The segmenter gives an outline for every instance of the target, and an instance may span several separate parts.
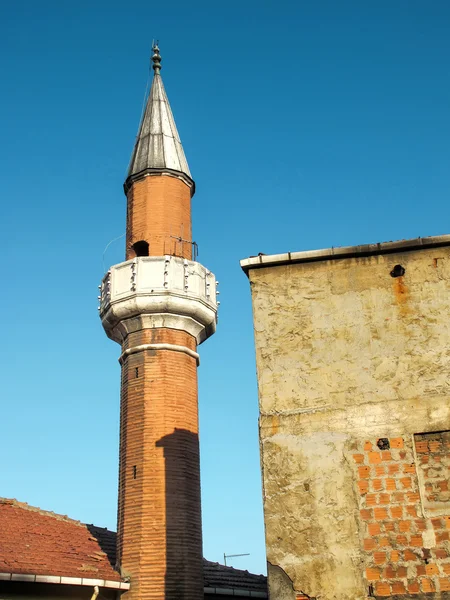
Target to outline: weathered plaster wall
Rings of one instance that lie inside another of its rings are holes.
[[[260,405],[260,435],[263,473],[267,556],[272,569],[282,568],[287,579],[268,577],[272,600],[293,597],[291,583],[296,593],[323,600],[360,600],[371,596],[388,596],[405,593],[418,598],[427,591],[450,589],[450,580],[443,566],[450,562],[445,534],[438,553],[422,551],[433,542],[426,535],[424,545],[414,548],[414,557],[407,552],[420,527],[412,519],[409,531],[402,537],[392,506],[414,506],[425,530],[432,531],[431,515],[424,515],[420,501],[412,434],[450,429],[450,323],[450,249],[445,247],[403,253],[285,265],[250,270]],[[399,500],[402,489],[403,465],[389,478],[389,467],[397,462],[412,465],[411,496]],[[405,440],[404,449],[393,448],[389,457],[375,444],[381,438]],[[369,501],[388,509],[378,521],[372,512],[369,521],[362,517]],[[387,541],[385,564],[377,565],[373,554]],[[436,562],[438,571],[421,579],[422,565]],[[365,456],[362,465],[353,457],[367,448],[370,443],[374,456]],[[398,263],[407,269],[403,277],[390,277],[390,271]],[[367,486],[360,483],[360,466],[368,466]],[[381,522],[379,534],[368,532],[370,523]],[[365,539],[374,540],[367,551]],[[394,576],[389,569],[395,563]]]

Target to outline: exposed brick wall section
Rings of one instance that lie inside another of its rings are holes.
[[[192,241],[191,220],[191,190],[189,186],[178,178],[162,174],[148,176],[143,179],[133,183],[128,194],[126,241],[126,260],[136,257],[132,245],[139,241],[146,241],[149,245],[149,256],[172,255],[192,259],[192,246],[189,242]],[[187,242],[180,241],[175,238],[181,238]]]
[[[423,488],[422,492],[425,509],[429,512],[437,511],[446,507],[450,499],[449,483],[450,449],[450,431],[433,433],[417,434],[414,437],[415,448],[418,459],[418,466],[419,480],[422,484]]]
[[[146,350],[129,356],[122,365],[118,531],[118,555],[122,573],[131,576],[131,590],[126,595],[127,600],[154,600],[158,599],[197,600],[203,596],[201,519],[196,360],[186,354],[168,350]],[[167,343],[180,345],[196,350],[195,339],[184,331],[157,329],[132,333],[125,342],[124,349],[147,343]]]
[[[353,459],[357,473],[357,483],[360,500],[360,527],[365,563],[365,574],[368,588],[376,597],[387,597],[404,594],[408,597],[450,591],[450,569],[449,540],[450,516],[425,517],[421,502],[412,437],[404,437],[371,439],[354,445]],[[420,462],[425,455],[431,463],[442,449],[425,444],[418,455]]]

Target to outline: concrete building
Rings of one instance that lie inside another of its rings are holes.
[[[369,598],[450,598],[450,502],[449,479],[450,453],[450,236],[444,236],[362,246],[254,257],[240,262],[251,283],[260,413],[260,438],[270,599],[275,600],[314,598],[325,600],[361,600]]]

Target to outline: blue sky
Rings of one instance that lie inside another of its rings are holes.
[[[224,553],[251,553],[231,562],[234,566],[262,573],[265,563],[257,423],[257,395],[249,283],[239,267],[239,259],[262,252],[273,253],[449,233],[450,149],[450,3],[442,1],[332,1],[151,2],[18,0],[2,6],[0,38],[2,94],[0,100],[2,194],[0,230],[3,249],[1,306],[3,342],[0,352],[2,377],[1,494],[114,530],[116,517],[119,390],[119,347],[106,338],[97,315],[97,287],[103,274],[102,253],[110,240],[124,233],[125,203],[122,186],[142,108],[152,38],[159,38],[163,62],[162,74],[197,189],[193,202],[194,238],[199,245],[199,260],[214,271],[221,284],[220,319],[217,334],[200,347],[199,391],[201,439],[204,552],[208,559],[221,561]],[[111,244],[105,256],[106,267],[124,259],[123,239]]]

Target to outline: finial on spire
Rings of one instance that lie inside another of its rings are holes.
[[[151,59],[153,63],[152,67],[156,75],[161,69],[161,57],[159,48],[158,44],[158,40],[155,42],[153,42],[152,47],[153,52],[152,59]]]

